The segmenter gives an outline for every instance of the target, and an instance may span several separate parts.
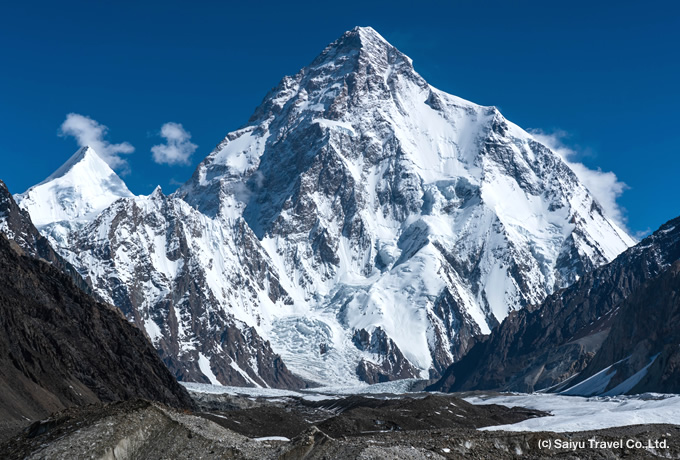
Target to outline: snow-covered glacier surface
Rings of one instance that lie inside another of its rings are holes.
[[[551,416],[532,418],[515,424],[491,426],[480,429],[491,431],[533,431],[576,432],[642,424],[671,424],[680,425],[680,395],[675,395],[650,393],[630,396],[600,397],[583,397],[536,393],[532,394],[507,394],[491,397],[482,395],[462,398],[468,402],[477,405],[496,404],[511,407],[521,407],[548,412]],[[294,391],[263,388],[245,388],[192,383],[182,383],[190,392],[195,393],[237,395],[256,398],[260,397],[273,399],[291,397],[317,401],[338,398],[353,395],[375,396],[381,398],[397,398],[406,396],[414,398],[425,397],[432,393],[414,392],[410,391],[417,379],[406,379],[397,381],[370,385],[340,386],[330,386]]]
[[[635,242],[610,219],[562,159],[517,126],[506,120],[496,108],[477,105],[433,88],[414,69],[411,61],[371,28],[355,28],[327,47],[312,63],[271,90],[245,126],[230,133],[200,164],[189,181],[168,197],[159,190],[149,197],[124,196],[102,211],[94,198],[77,200],[73,215],[88,222],[68,231],[60,250],[93,284],[98,291],[141,325],[179,377],[185,380],[269,386],[282,372],[266,372],[273,363],[258,355],[257,348],[266,343],[294,373],[316,383],[341,385],[438,376],[473,344],[476,336],[487,333],[513,310],[541,302],[551,291],[569,284],[594,267],[608,262]],[[64,211],[51,215],[41,203],[61,200],[54,193],[26,209],[59,222]]]
[[[337,397],[355,395],[376,395],[397,397],[407,394],[414,396],[420,395],[424,397],[428,393],[416,392],[410,392],[413,385],[423,380],[417,379],[404,379],[382,383],[371,384],[324,386],[309,389],[291,390],[268,388],[238,387],[196,383],[190,382],[182,382],[183,386],[193,393],[239,395],[253,397],[275,398],[282,397],[300,397],[317,400],[326,399],[333,399]]]
[[[498,404],[510,407],[516,406],[539,410],[552,414],[552,416],[529,419],[516,424],[487,427],[481,430],[498,431],[542,431],[565,432],[584,431],[641,424],[671,424],[680,425],[680,395],[646,394],[630,396],[592,397],[565,396],[550,394],[519,394],[490,397],[472,397],[463,399],[474,404]]]

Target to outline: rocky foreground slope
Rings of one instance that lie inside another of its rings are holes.
[[[232,132],[201,162],[191,179],[170,197],[157,190],[149,197],[130,197],[115,174],[90,148],[78,153],[48,180],[17,197],[93,288],[145,331],[175,375],[184,380],[227,384],[292,387],[305,384],[292,374],[317,382],[374,382],[411,377],[435,378],[512,311],[540,303],[552,291],[565,287],[634,243],[604,212],[562,158],[502,116],[496,108],[477,105],[433,88],[415,70],[411,60],[369,27],[358,27],[342,35],[307,66],[272,89],[244,127]],[[92,177],[79,184],[79,170],[91,171]],[[78,226],[64,224],[64,216],[78,220]],[[112,203],[101,210],[100,194]]]
[[[20,245],[0,233],[0,357],[0,415],[2,432],[44,417],[55,411],[71,406],[136,398],[146,398],[177,407],[192,407],[192,400],[164,365],[142,332],[128,322],[115,307],[98,302],[75,285],[72,278],[51,264],[27,255]],[[35,230],[28,219],[22,226],[29,236]]]
[[[76,269],[55,250],[48,239],[42,235],[34,225],[28,212],[24,209],[18,206],[4,182],[0,179],[0,232],[5,234],[8,239],[12,241],[28,255],[46,261],[68,275],[77,286],[89,293],[94,293],[89,285],[85,282]]]
[[[278,459],[282,460],[323,459],[474,459],[552,458],[571,459],[646,459],[655,454],[671,459],[680,455],[680,431],[677,426],[667,425],[634,426],[576,433],[514,432],[484,432],[474,428],[546,414],[498,406],[473,406],[453,396],[430,396],[422,401],[407,397],[385,400],[352,397],[336,401],[319,402],[315,413],[309,405],[276,403],[244,398],[230,403],[246,405],[250,408],[217,411],[199,416],[182,413],[157,404],[139,401],[92,406],[64,411],[34,425],[25,433],[0,446],[0,457],[12,459],[69,458],[79,459],[94,458],[114,459],[131,458],[158,459],[181,458],[224,459]],[[615,443],[623,439],[646,447],[636,448],[619,447]],[[646,448],[648,440],[663,442],[664,449]],[[555,442],[574,443],[578,448],[555,448]],[[604,447],[589,448],[590,439],[600,441]],[[258,426],[254,426],[252,415],[257,415]],[[550,440],[553,448],[541,443]],[[309,417],[317,421],[304,424]],[[289,437],[280,436],[285,429]]]
[[[586,275],[568,288],[549,296],[539,309],[519,311],[510,315],[485,342],[477,344],[465,358],[451,366],[431,390],[452,391],[491,389],[527,392],[545,389],[579,395],[635,393],[648,391],[680,393],[680,382],[678,378],[680,338],[677,332],[680,328],[680,217],[661,226],[656,232],[622,254],[613,262]]]

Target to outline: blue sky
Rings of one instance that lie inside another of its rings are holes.
[[[114,144],[129,143],[135,151],[126,155],[128,174],[123,177],[135,194],[148,194],[159,183],[167,193],[189,178],[197,164],[229,132],[244,124],[270,88],[311,61],[328,44],[356,25],[370,25],[414,60],[415,69],[433,86],[480,104],[497,106],[507,118],[525,128],[549,134],[571,153],[571,160],[615,175],[603,176],[602,186],[625,188],[617,201],[632,233],[645,232],[680,214],[678,130],[680,98],[680,7],[673,2],[602,2],[450,1],[336,2],[135,2],[121,1],[1,2],[0,16],[0,176],[15,194],[44,179],[78,148],[74,137],[57,135],[68,113],[82,114],[109,128],[104,139]],[[187,164],[159,165],[153,161],[151,147],[162,143],[161,128],[167,122],[180,123],[191,135],[190,142],[198,146]]]

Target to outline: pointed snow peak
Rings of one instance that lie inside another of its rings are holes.
[[[100,167],[98,169],[106,171],[107,169],[111,169],[108,165],[96,152],[93,148],[88,145],[78,150],[63,164],[54,172],[39,184],[37,185],[41,185],[68,174],[75,166],[83,162],[90,162],[96,164]]]
[[[38,228],[57,222],[74,220],[81,221],[87,221],[95,217],[102,210],[119,198],[134,196],[123,181],[97,153],[91,146],[85,146],[80,149],[52,174],[48,178],[15,197],[18,204],[29,212],[34,223]]]
[[[159,198],[163,198],[165,196],[160,185],[157,185],[156,187],[150,196],[150,198],[155,199]]]
[[[363,111],[376,99],[390,101],[398,90],[393,85],[397,80],[408,81],[422,90],[430,89],[427,83],[413,68],[411,59],[396,48],[370,27],[354,27],[329,45],[306,67],[293,76],[285,76],[276,88],[271,90],[249,120],[248,125],[260,125],[260,129],[252,133],[256,136],[265,130],[287,129],[286,125],[290,120],[307,118],[311,120],[318,118],[338,120],[344,116],[349,108],[354,107],[356,111]],[[237,137],[228,137],[218,147],[219,151]],[[276,118],[282,126],[268,126]],[[247,132],[241,130],[238,137]]]
[[[94,187],[98,193],[105,192],[121,197],[133,196],[126,185],[107,163],[90,145],[81,148],[77,151],[61,166],[53,173],[40,183],[30,188],[25,194],[29,193],[33,189],[40,187],[55,181],[76,186],[80,188],[89,188]]]
[[[371,26],[363,27],[358,26],[353,29],[346,32],[340,39],[357,37],[361,47],[373,46],[395,48],[374,29]]]
[[[412,63],[411,59],[399,51],[371,27],[357,27],[346,32],[338,39],[326,47],[310,66],[312,68],[324,66],[331,64],[339,65],[348,61],[363,64],[370,64],[377,70],[385,70],[389,65],[404,64],[412,71]]]
[[[392,47],[389,43],[373,29],[369,27],[356,27],[353,29],[345,32],[336,40],[327,46],[324,52],[333,49],[352,49],[359,50],[365,47],[372,45],[376,47]]]
[[[394,53],[399,57],[406,60],[410,65],[412,61],[410,58],[402,53],[371,27],[357,27],[350,31],[346,34],[356,34],[361,45],[361,49],[368,54],[381,55],[381,54]]]

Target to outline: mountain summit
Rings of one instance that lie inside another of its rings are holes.
[[[371,28],[354,28],[332,43],[309,65],[271,90],[245,126],[231,133],[201,162],[190,180],[173,195],[120,200],[74,236],[70,259],[100,292],[142,323],[173,369],[189,369],[193,379],[200,368],[206,380],[229,381],[229,375],[247,375],[247,383],[276,383],[253,358],[223,359],[225,326],[234,334],[241,331],[244,350],[264,339],[294,373],[316,382],[374,382],[398,378],[438,376],[513,310],[540,303],[550,292],[570,284],[594,268],[608,262],[635,242],[603,214],[603,210],[559,156],[503,117],[496,108],[477,105],[433,88],[413,69],[412,62]]]
[[[85,146],[78,150],[59,168],[42,182],[15,196],[17,203],[29,212],[36,227],[58,245],[63,245],[65,237],[74,227],[78,227],[92,219],[119,198],[133,196],[123,181],[96,152],[91,146]]]
[[[338,61],[342,61],[353,67],[344,73],[356,72],[363,65],[370,63],[379,67],[389,64],[385,57],[391,55],[391,63],[401,61],[412,70],[411,59],[402,53],[383,38],[380,34],[370,27],[356,27],[350,31],[345,32],[339,39],[327,46],[321,54],[310,64],[309,68],[320,67],[326,64],[335,65]]]

